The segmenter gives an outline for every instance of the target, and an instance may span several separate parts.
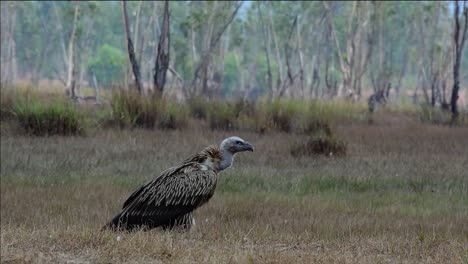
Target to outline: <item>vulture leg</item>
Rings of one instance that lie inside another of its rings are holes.
[[[187,230],[191,228],[194,223],[194,220],[192,212],[182,215],[170,220],[169,223],[162,226],[165,229],[169,229],[178,228]]]

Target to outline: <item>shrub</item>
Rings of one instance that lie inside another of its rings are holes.
[[[143,96],[134,91],[128,91],[120,90],[113,93],[111,102],[112,114],[112,121],[117,123],[121,127],[132,127],[153,128],[155,127],[158,116],[162,110],[161,104],[161,100],[157,100],[152,98]]]
[[[346,143],[336,138],[330,130],[324,130],[312,136],[305,143],[295,146],[291,149],[291,153],[293,156],[310,155],[340,156],[345,155],[347,151],[347,147]]]
[[[39,136],[50,135],[79,135],[84,133],[84,120],[83,116],[72,103],[64,100],[56,100],[49,104],[43,103],[30,97],[16,99],[13,111],[18,120],[21,127],[25,129],[28,134]]]
[[[199,96],[197,97],[192,97],[187,100],[187,104],[189,108],[190,115],[195,118],[200,119],[206,119],[208,115],[209,109],[209,104],[207,100]]]
[[[233,105],[229,102],[214,101],[210,103],[208,115],[208,122],[211,129],[216,130],[232,130],[237,128],[236,119],[236,110]]]
[[[361,102],[352,102],[344,100],[334,100],[328,101],[312,100],[306,104],[308,104],[307,114],[309,115],[309,119],[313,117],[316,120],[326,120],[332,123],[347,121],[353,121],[361,119],[366,115],[363,114],[368,112],[365,104]]]
[[[13,89],[7,89],[3,88],[1,91],[0,102],[0,120],[9,120],[14,118],[14,109],[13,109],[15,97],[17,96]]]
[[[434,124],[443,124],[448,123],[451,117],[451,113],[448,111],[443,111],[443,110],[436,107],[434,107],[429,104],[421,104],[419,107],[419,111],[418,111],[421,122],[429,123]]]
[[[304,133],[313,135],[324,132],[323,133],[331,137],[332,133],[329,118],[318,113],[313,110],[315,109],[308,109],[298,120],[297,126],[299,131]]]
[[[163,111],[160,116],[159,125],[158,123],[159,128],[164,129],[181,129],[187,126],[188,120],[188,112],[187,108],[180,104],[170,103],[164,103],[163,106]]]
[[[293,125],[294,118],[296,111],[292,102],[287,103],[283,103],[279,100],[277,100],[272,103],[266,106],[267,112],[266,110],[267,117],[270,121],[270,124],[276,129],[283,132],[291,132]]]

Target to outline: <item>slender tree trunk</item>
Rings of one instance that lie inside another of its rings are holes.
[[[281,88],[283,83],[283,78],[284,74],[283,65],[281,61],[281,57],[280,54],[278,41],[275,29],[273,22],[271,11],[272,13],[271,2],[267,2],[268,6],[269,6],[268,13],[269,28],[269,32],[271,32],[273,47],[274,45],[276,63],[278,67],[276,89],[278,92]]]
[[[60,48],[62,55],[62,61],[61,65],[57,65],[58,69],[56,70],[57,76],[57,78],[61,80],[66,84],[65,78],[66,72],[63,71],[66,70],[68,66],[68,60],[67,51],[64,38],[63,36],[59,38],[60,44]],[[57,6],[56,6],[55,2],[52,2],[52,6],[54,10],[55,17],[57,22],[56,25],[56,30],[59,32],[64,32],[62,22],[60,19]]]
[[[156,16],[157,4],[158,2],[155,1],[153,6],[153,10],[147,24],[141,37],[140,45],[137,51],[137,60],[141,66],[141,71],[143,76],[147,76],[145,74],[148,68],[146,66],[148,65],[144,62],[143,57],[142,57],[146,49],[147,45],[148,44],[146,40],[150,34],[152,26],[153,23]],[[152,64],[154,56],[152,56],[150,60],[150,64]]]
[[[5,7],[9,14],[2,14],[2,20],[4,19],[3,15],[6,17],[5,30],[6,53],[4,57],[3,55],[4,60],[2,60],[2,72],[1,81],[2,86],[8,86],[12,80],[16,79],[16,46],[14,34],[15,30],[16,22],[17,7],[17,3],[12,3],[9,2],[1,4],[5,5],[9,5]]]
[[[192,71],[194,71],[196,66],[197,57],[196,48],[195,31],[195,27],[194,23],[189,23],[191,24],[190,39],[191,60]],[[194,1],[191,1],[190,6],[190,15],[193,16],[194,12]]]
[[[261,24],[260,24],[263,35],[264,43],[264,49],[266,58],[267,66],[267,78],[268,92],[269,90],[268,97],[268,102],[271,102],[273,97],[273,86],[271,69],[270,56],[270,40],[267,28],[266,28],[261,9],[260,2],[258,6],[257,5],[260,21],[261,19]]]
[[[203,54],[199,63],[194,73],[194,76],[192,80],[192,86],[195,92],[197,90],[196,88],[201,78],[201,85],[203,89],[203,95],[207,95],[209,96],[207,84],[208,78],[208,73],[211,60],[211,56],[214,49],[218,43],[221,37],[233,20],[243,3],[244,2],[239,2],[228,20],[221,28],[216,34],[211,34],[209,45],[207,49],[203,49]]]
[[[96,102],[99,102],[100,100],[100,95],[98,82],[96,77],[94,73],[92,73],[92,77],[93,85],[95,93]]]
[[[158,46],[158,51],[156,60],[155,65],[155,71],[153,83],[154,87],[154,91],[157,97],[162,96],[164,90],[164,86],[166,82],[166,75],[169,65],[170,38],[169,15],[169,2],[166,0],[165,2],[163,19],[161,33]]]
[[[460,16],[460,2],[456,0],[455,5],[455,12],[454,16],[455,20],[454,36],[455,50],[455,59],[453,69],[453,86],[451,98],[451,102],[452,122],[455,122],[458,117],[459,113],[457,103],[459,97],[460,79],[459,77],[460,73],[460,68],[463,51],[464,44],[467,38],[468,22],[468,7],[464,7],[463,14],[464,22],[464,26],[461,25]]]
[[[348,19],[348,27],[346,35],[346,44],[345,51],[346,53],[344,57],[339,44],[339,40],[330,14],[327,15],[327,19],[330,27],[332,36],[334,40],[337,55],[338,55],[340,67],[340,70],[343,76],[343,86],[338,90],[338,95],[342,95],[342,91],[348,92],[352,92],[351,88],[353,76],[353,68],[352,70],[354,50],[353,48],[354,42],[355,32],[352,31],[352,26],[356,12],[356,6],[357,4],[354,0],[352,7],[352,11]],[[332,12],[327,1],[323,2],[325,8],[328,12]]]
[[[72,31],[69,39],[68,52],[68,59],[67,78],[66,87],[69,92],[70,92],[70,95],[73,99],[75,96],[75,86],[74,73],[75,69],[74,58],[74,49],[76,34],[76,30],[78,22],[79,8],[79,2],[75,2],[74,16],[73,21]]]
[[[140,22],[140,15],[143,2],[143,1],[140,0],[137,7],[136,14],[135,26],[134,37],[133,36],[134,41],[135,53],[138,54],[139,54],[138,46],[139,42],[140,34],[139,36]],[[137,61],[140,65],[141,63],[142,62],[138,60],[139,55],[138,57],[137,55]]]
[[[46,41],[40,52],[40,54],[35,63],[31,75],[31,83],[35,86],[37,86],[42,72],[44,60],[46,55],[48,52],[50,45],[51,41]],[[46,33],[46,39],[50,39],[51,33],[50,31]]]
[[[299,16],[298,19],[296,26],[297,49],[299,60],[299,67],[300,65],[299,74],[300,85],[301,95],[303,99],[305,95],[304,86],[305,86],[304,81],[304,63],[302,47],[302,43],[300,31],[301,31]]]
[[[132,66],[132,70],[134,75],[136,87],[139,94],[140,93],[141,95],[142,90],[142,86],[141,81],[139,65],[136,59],[134,48],[130,33],[129,24],[126,5],[126,1],[124,0],[122,2],[123,15],[124,25],[127,41],[127,46],[129,58]]]
[[[93,23],[93,21],[91,17],[89,17],[87,23],[85,36],[82,43],[82,48],[81,48],[83,51],[79,59],[80,62],[79,79],[77,87],[77,94],[81,94],[81,90],[87,70],[87,60],[89,56],[90,47],[91,41],[90,34],[92,29]]]

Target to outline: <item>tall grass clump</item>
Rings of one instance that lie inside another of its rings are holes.
[[[419,106],[418,111],[419,120],[424,123],[434,124],[441,125],[449,125],[468,126],[468,113],[461,111],[458,117],[454,122],[452,119],[452,114],[450,111],[442,109],[438,107],[435,107],[427,103],[424,103]]]
[[[158,119],[158,127],[161,129],[181,129],[186,127],[188,122],[189,115],[189,111],[187,107],[181,104],[175,103],[163,102],[163,100],[159,100],[163,107]]]
[[[119,90],[112,93],[111,106],[112,110],[111,115],[111,122],[118,124],[121,128],[126,127],[135,128],[133,127],[151,128],[155,127],[158,116],[162,110],[162,108],[158,100],[145,96],[139,94],[133,90],[127,91],[119,89]]]
[[[13,108],[13,112],[17,119],[20,125],[28,134],[37,136],[56,135],[61,135],[65,136],[72,135],[82,135],[84,132],[84,126],[85,120],[83,115],[77,109],[75,105],[63,98],[46,103],[36,99],[32,96],[27,96],[23,97],[18,97],[15,101]]]
[[[208,101],[204,98],[200,96],[193,96],[195,97],[190,97],[187,101],[188,110],[189,110],[191,116],[197,119],[206,119],[208,116],[209,109],[209,105]]]
[[[425,103],[420,105],[418,110],[419,116],[420,121],[425,123],[438,124],[446,124],[450,121],[451,114],[449,111],[445,111],[437,107],[434,107],[429,104]]]
[[[10,120],[14,118],[14,110],[13,108],[15,99],[18,95],[11,89],[2,88],[0,92],[0,120]]]
[[[233,130],[237,129],[237,118],[239,114],[236,110],[237,110],[231,102],[227,101],[213,101],[209,103],[207,119],[208,119],[209,127],[213,130]]]
[[[294,121],[297,115],[302,111],[301,107],[302,105],[296,102],[292,101],[287,101],[275,100],[275,101],[264,106],[265,108],[265,113],[269,122],[273,129],[283,132],[290,133],[293,129]]]
[[[346,100],[332,100],[328,101],[312,100],[313,101],[307,102],[308,106],[308,112],[311,114],[315,114],[316,116],[329,121],[333,123],[347,121],[356,121],[360,120],[367,111],[367,107],[365,103],[359,102],[353,102]]]
[[[323,120],[314,122],[308,124],[310,125],[307,132],[310,135],[306,142],[296,145],[291,148],[291,155],[295,156],[310,155],[340,156],[346,155],[347,151],[347,144],[343,141],[337,138],[331,127],[329,123]]]
[[[110,123],[119,125],[122,128],[137,128],[135,127],[150,129],[156,128],[167,129],[180,129],[185,127],[188,121],[189,114],[187,107],[177,103],[172,103],[167,101],[163,98],[156,98],[149,96],[141,95],[133,91],[118,90],[112,94],[111,105],[111,114]]]

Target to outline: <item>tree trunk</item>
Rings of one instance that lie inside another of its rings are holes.
[[[264,50],[266,58],[267,66],[267,78],[268,92],[269,90],[268,97],[268,102],[271,102],[273,97],[273,85],[271,69],[270,56],[270,40],[268,31],[265,25],[265,23],[261,9],[260,3],[259,1],[258,7],[257,5],[260,21],[261,19],[261,24],[260,24],[263,35],[264,43]]]
[[[64,85],[66,86],[66,82],[67,81],[63,81],[66,79],[66,72],[65,72],[68,66],[68,60],[67,51],[65,43],[65,39],[64,37],[60,37],[59,39],[60,43],[60,48],[62,55],[62,61],[61,65],[58,65],[59,69],[63,69],[63,71],[61,70],[56,69],[57,78],[63,82],[65,83]],[[60,19],[57,6],[56,6],[55,2],[52,2],[52,6],[54,10],[55,17],[57,21],[56,26],[57,24],[56,30],[58,30],[58,32],[64,32],[62,22]]]
[[[71,98],[75,98],[75,82],[74,77],[75,77],[74,73],[75,69],[74,60],[74,47],[76,35],[76,30],[78,21],[79,9],[79,2],[75,2],[74,16],[73,21],[72,31],[69,39],[68,52],[68,58],[67,77],[66,88],[67,90],[70,94]]]
[[[81,50],[83,50],[79,59],[80,63],[79,78],[77,89],[77,94],[81,94],[81,87],[82,87],[87,70],[87,62],[89,55],[91,40],[90,36],[93,25],[93,21],[91,17],[89,17],[87,23],[85,36],[83,40]]]
[[[1,82],[1,86],[8,86],[10,82],[16,78],[16,45],[14,35],[16,23],[17,3],[6,2],[8,3],[1,3],[4,5],[9,5],[4,8],[9,12],[2,15],[2,23],[5,15],[6,25],[1,24],[5,27],[5,31],[6,53],[3,57],[2,64]]]
[[[451,98],[451,102],[452,122],[455,122],[459,115],[457,103],[459,97],[458,92],[459,94],[460,82],[459,75],[462,56],[463,47],[465,42],[467,38],[468,20],[468,9],[466,6],[463,11],[464,22],[464,26],[460,26],[460,2],[456,0],[455,5],[455,12],[454,16],[455,20],[454,36],[455,48],[455,59],[453,69],[453,86]]]
[[[147,45],[147,41],[146,40],[151,31],[152,25],[156,15],[157,6],[157,2],[155,1],[154,3],[153,10],[146,26],[141,37],[140,45],[137,49],[137,60],[142,67],[141,72],[142,70],[142,73],[146,72],[142,69],[147,65],[143,62],[142,57]],[[151,62],[152,60],[153,56],[152,58],[151,56]]]
[[[166,0],[164,7],[164,12],[162,25],[160,37],[158,45],[158,51],[155,64],[155,72],[153,82],[154,87],[154,91],[157,97],[162,96],[164,90],[164,86],[166,82],[166,75],[169,65],[169,59],[170,43],[169,10],[169,2]]]
[[[38,58],[37,58],[32,71],[31,76],[31,83],[35,86],[37,86],[42,72],[44,60],[49,50],[50,45],[53,41],[45,41],[44,45],[43,45]],[[45,39],[50,40],[51,35],[52,31],[46,25],[46,24],[41,17],[41,24],[43,29],[48,31],[45,32]]]
[[[132,70],[134,75],[136,87],[139,94],[140,93],[141,95],[142,90],[142,86],[141,81],[139,65],[136,59],[134,48],[130,33],[129,24],[126,5],[126,1],[124,0],[122,2],[123,15],[124,25],[127,41],[127,46],[129,58],[132,66]]]
[[[272,13],[271,7],[271,3],[267,2],[270,8],[268,10],[269,31],[270,32],[271,32],[272,39],[272,43],[274,47],[275,52],[276,62],[278,69],[277,77],[276,90],[280,90],[282,86],[283,82],[284,71],[283,70],[283,65],[281,61],[281,57],[280,54],[278,41],[272,18],[271,11]]]
[[[302,47],[302,42],[300,33],[301,29],[300,25],[299,16],[298,19],[296,26],[296,35],[297,45],[297,49],[299,60],[299,64],[300,68],[299,71],[299,77],[301,93],[301,97],[304,98],[305,94],[304,87],[304,63]]]
[[[231,15],[228,20],[221,28],[216,34],[209,34],[211,35],[208,47],[205,49],[203,49],[203,54],[199,63],[197,67],[194,72],[194,76],[192,80],[192,86],[194,91],[197,92],[197,86],[202,85],[202,95],[210,96],[207,85],[208,81],[209,68],[211,61],[211,56],[214,49],[218,43],[221,37],[227,28],[232,22],[243,3],[244,2],[239,2]]]
[[[191,24],[190,39],[191,60],[192,73],[195,70],[197,58],[196,47],[195,32],[195,28],[194,23],[189,23]],[[194,10],[194,1],[191,1],[190,6],[190,14],[192,17],[194,13],[193,8]]]
[[[338,95],[340,95],[344,92],[349,93],[354,93],[351,89],[353,77],[354,51],[354,40],[356,32],[352,30],[353,23],[356,12],[356,8],[357,2],[353,1],[352,10],[350,15],[348,19],[348,27],[346,35],[346,39],[345,56],[343,56],[339,43],[339,40],[330,14],[327,15],[327,19],[331,30],[331,32],[335,45],[336,52],[338,56],[338,60],[340,65],[340,70],[343,76],[343,86],[338,90]],[[331,12],[331,8],[329,6],[329,2],[323,2],[325,8],[327,12]]]

